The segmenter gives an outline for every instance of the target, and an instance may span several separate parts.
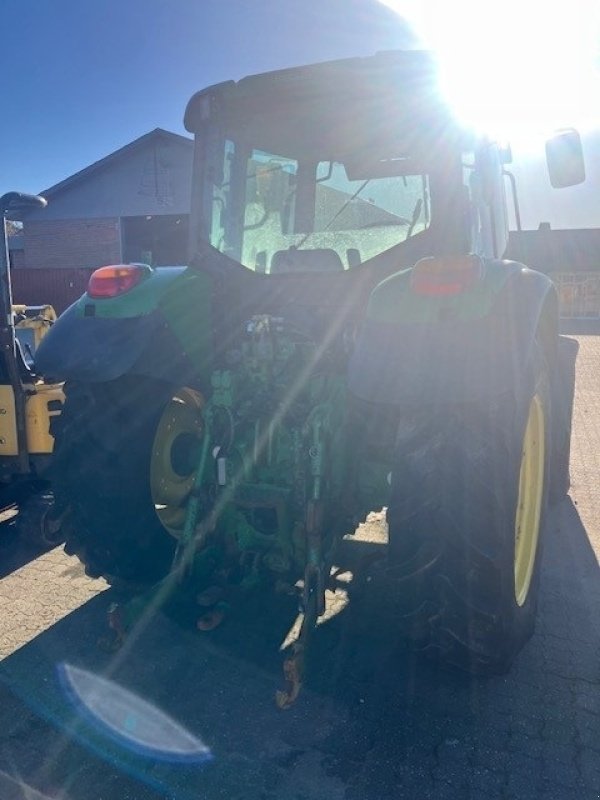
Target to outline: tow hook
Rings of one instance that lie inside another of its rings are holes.
[[[120,649],[124,643],[127,633],[128,627],[125,620],[125,616],[123,606],[117,603],[111,603],[108,610],[107,615],[109,633],[98,640],[98,646],[103,650],[107,652],[115,652]]]
[[[295,642],[293,654],[290,658],[284,660],[283,665],[283,669],[285,685],[285,689],[276,691],[276,703],[278,707],[283,710],[287,710],[294,704],[298,697],[301,690],[304,670],[304,651],[301,645]]]
[[[211,586],[199,594],[196,599],[199,606],[205,610],[199,617],[196,622],[197,629],[203,632],[212,631],[222,623],[229,608],[229,604],[225,600],[225,591],[223,587],[219,586]]]
[[[312,635],[317,625],[318,618],[324,611],[324,591],[321,569],[308,566],[306,570],[302,604],[303,618],[298,636],[292,647],[292,654],[284,660],[283,667],[285,689],[276,691],[276,705],[283,710],[287,710],[294,704],[298,697],[304,680],[306,656]]]

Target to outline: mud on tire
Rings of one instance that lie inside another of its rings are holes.
[[[67,383],[65,387],[66,400],[62,413],[54,423],[55,448],[52,478],[56,503],[65,513],[65,552],[78,556],[90,577],[104,576],[110,583],[151,583],[161,578],[169,569],[175,543],[158,521],[151,498],[149,477],[151,449],[157,424],[171,389],[167,384],[128,376],[112,382],[97,384]]]

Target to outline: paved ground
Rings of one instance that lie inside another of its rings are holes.
[[[556,510],[545,553],[540,616],[536,634],[507,677],[484,681],[441,672],[412,658],[386,634],[391,630],[384,616],[366,629],[356,624],[352,603],[321,628],[309,685],[297,707],[285,714],[274,709],[272,695],[279,682],[279,660],[276,650],[294,614],[287,600],[262,599],[210,637],[201,637],[158,616],[115,657],[95,647],[112,592],[84,577],[77,562],[57,550],[41,555],[21,548],[8,528],[0,540],[0,658],[0,800],[55,798],[72,800],[155,800],[159,798],[202,798],[206,800],[418,800],[452,798],[589,800],[600,794],[600,337],[580,336],[573,443],[571,497]],[[90,722],[81,695],[139,742],[139,730],[149,731],[164,748],[182,746],[182,731],[155,710],[161,709],[211,749],[212,759],[202,764],[172,763],[133,749]],[[116,686],[127,688],[149,702],[136,708]],[[114,682],[93,685],[94,674]]]

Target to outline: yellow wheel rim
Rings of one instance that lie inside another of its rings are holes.
[[[545,419],[543,405],[540,397],[536,393],[531,402],[523,442],[523,448],[520,472],[518,501],[515,528],[515,553],[514,566],[516,603],[520,606],[524,605],[528,595],[536,557],[540,527],[545,466]]]
[[[186,513],[186,504],[193,486],[195,470],[197,465],[203,430],[202,415],[203,399],[200,393],[188,388],[182,388],[176,392],[166,406],[159,422],[153,444],[150,471],[150,481],[152,498],[158,518],[169,533],[176,537],[180,536],[184,526]]]

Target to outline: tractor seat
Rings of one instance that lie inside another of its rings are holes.
[[[320,248],[308,250],[289,248],[291,249],[277,251],[273,254],[270,267],[271,274],[280,274],[302,272],[328,272],[343,271],[344,267],[341,258],[335,250],[327,248]]]

